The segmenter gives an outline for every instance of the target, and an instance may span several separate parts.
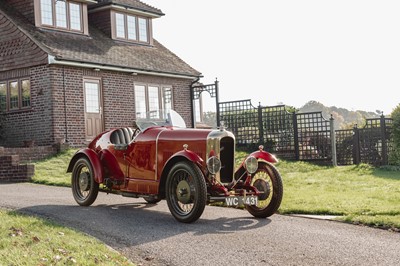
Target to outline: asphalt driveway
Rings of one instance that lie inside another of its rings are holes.
[[[156,205],[145,204],[145,200],[139,199],[125,198],[121,196],[100,194],[94,205],[90,207],[80,207],[74,202],[70,188],[55,187],[24,183],[20,184],[0,184],[0,207],[14,209],[24,213],[46,217],[59,223],[82,231],[99,239],[139,264],[146,265],[400,265],[400,233],[330,221],[275,215],[267,219],[255,219],[245,211],[236,209],[207,206],[201,218],[194,224],[183,224],[176,221],[169,212],[166,202],[162,201]]]

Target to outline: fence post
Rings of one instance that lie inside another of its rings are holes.
[[[216,107],[217,127],[218,129],[220,126],[220,116],[219,99],[219,82],[216,78],[215,83],[215,93]]]
[[[383,165],[387,165],[388,163],[388,151],[387,147],[386,130],[386,121],[384,115],[382,114],[380,118],[381,137],[382,145],[382,163]]]
[[[334,119],[332,114],[331,113],[330,124],[330,136],[331,140],[332,158],[332,162],[333,166],[337,166],[337,160],[336,143],[336,137],[334,125]]]
[[[300,157],[299,154],[299,143],[298,139],[299,139],[298,127],[297,120],[297,115],[295,111],[293,114],[293,127],[294,137],[295,155],[295,159],[298,161]]]
[[[355,124],[353,130],[354,131],[353,138],[353,163],[356,164],[360,164],[361,161],[360,156],[360,147],[359,130],[357,124]]]
[[[259,103],[258,110],[258,118],[259,134],[259,138],[260,144],[264,144],[264,132],[263,121],[263,117],[261,103]]]

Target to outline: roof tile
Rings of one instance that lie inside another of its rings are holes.
[[[151,72],[174,74],[195,77],[201,76],[201,73],[193,68],[172,52],[156,40],[154,40],[154,46],[143,45],[113,40],[96,27],[89,26],[89,36],[78,34],[53,30],[49,29],[37,28],[31,23],[27,23],[27,21],[17,13],[11,9],[0,6],[0,13],[2,9],[13,22],[21,29],[37,44],[47,53],[59,59],[110,66],[122,67]],[[118,0],[118,2],[130,2],[141,3],[140,1],[132,0]]]

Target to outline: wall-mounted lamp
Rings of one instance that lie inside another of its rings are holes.
[[[97,68],[92,69],[97,72],[100,71],[100,70],[101,69]]]

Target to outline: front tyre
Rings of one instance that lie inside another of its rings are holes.
[[[174,164],[167,177],[166,186],[166,198],[170,212],[179,222],[188,223],[196,221],[202,214],[206,205],[207,197],[207,193],[205,180],[199,168],[194,163],[185,161]]]
[[[268,163],[259,162],[258,169],[254,175],[253,173],[251,184],[258,189],[261,193],[258,198],[258,206],[250,205],[246,205],[247,211],[255,217],[260,218],[265,218],[270,216],[274,214],[278,209],[281,203],[283,195],[283,186],[282,179],[278,171],[272,164]]]
[[[98,193],[99,189],[99,185],[94,179],[94,175],[93,168],[91,164],[88,159],[83,157],[83,158],[78,159],[73,168],[71,180],[73,197],[79,205],[84,206],[88,206],[92,204],[96,200]]]

